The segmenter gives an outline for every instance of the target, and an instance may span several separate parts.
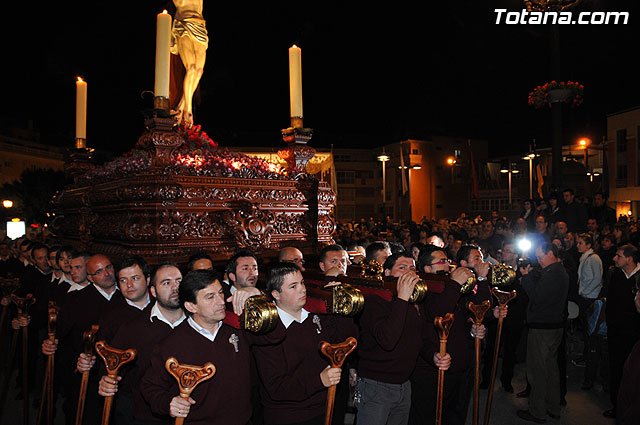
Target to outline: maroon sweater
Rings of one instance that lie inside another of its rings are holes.
[[[327,388],[321,383],[320,374],[331,362],[320,352],[319,347],[322,341],[333,343],[343,342],[350,336],[357,336],[357,329],[352,319],[329,315],[310,313],[303,323],[292,322],[287,329],[285,340],[279,344],[253,348],[261,380],[261,397],[264,408],[264,416],[267,423],[274,424],[287,424],[309,420],[324,414],[327,400]],[[314,321],[316,315],[320,323],[319,327]]]
[[[391,301],[386,301],[376,295],[371,295],[366,298],[364,309],[360,321],[360,337],[358,351],[358,372],[359,376],[390,384],[401,384],[407,381],[414,369],[419,352],[422,346],[422,329],[424,325],[423,313],[423,307],[395,298]]]
[[[165,363],[168,357],[174,357],[181,363],[201,366],[211,361],[217,369],[214,377],[199,384],[190,395],[196,402],[191,408],[185,422],[190,424],[227,425],[245,425],[249,422],[252,412],[251,396],[250,363],[251,359],[250,346],[254,344],[263,344],[276,343],[284,339],[285,329],[281,322],[275,330],[265,335],[256,335],[222,324],[215,339],[211,342],[191,327],[186,320],[171,333],[157,344],[151,357],[151,364],[141,381],[140,389],[144,398],[149,404],[153,413],[160,416],[168,416],[170,401],[179,394],[177,381],[165,369]],[[238,353],[229,341],[233,333],[238,337]]]
[[[122,378],[118,385],[118,396],[131,397],[134,401],[134,415],[137,420],[144,421],[157,421],[163,423],[171,419],[167,416],[163,417],[153,414],[148,404],[144,401],[140,388],[140,381],[151,364],[151,355],[158,342],[166,337],[172,332],[172,328],[167,324],[155,318],[151,321],[150,317],[151,309],[149,308],[137,318],[126,325],[119,328],[112,340],[111,346],[121,349],[127,349],[132,348],[136,349],[136,359],[132,362],[125,365],[119,370],[119,374]],[[100,376],[106,375],[106,370],[102,367]]]
[[[474,338],[469,334],[473,323],[472,316],[466,306],[469,301],[479,304],[486,300],[490,300],[489,285],[485,282],[478,282],[477,294],[470,294],[463,297],[460,292],[460,285],[453,281],[445,283],[444,293],[439,294],[429,293],[424,305],[425,309],[423,335],[423,346],[419,357],[416,363],[415,376],[437,376],[438,370],[433,361],[433,355],[439,351],[439,337],[433,321],[437,315],[443,317],[449,312],[454,314],[454,322],[447,341],[447,352],[451,357],[451,365],[447,373],[458,373],[466,371],[472,364],[473,360],[472,353],[474,345]],[[484,322],[494,319],[490,309],[485,317]]]

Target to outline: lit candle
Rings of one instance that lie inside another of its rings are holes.
[[[165,10],[157,15],[156,53],[155,66],[155,82],[154,91],[155,97],[169,98],[170,70],[171,24],[172,20],[171,15]]]
[[[290,91],[290,116],[302,118],[303,117],[302,94],[301,68],[301,49],[295,45],[289,48],[289,69]]]
[[[81,79],[83,78],[78,77],[76,83],[76,139],[86,139],[86,128],[87,106],[87,83]]]

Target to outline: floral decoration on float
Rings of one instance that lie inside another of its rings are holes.
[[[218,144],[212,139],[197,125],[190,128],[180,126],[175,130],[184,138],[184,143],[174,150],[171,156],[171,164],[162,172],[168,174],[219,177],[280,180],[288,179],[286,169],[260,158],[254,157],[238,152],[232,152],[225,148],[219,148]],[[151,166],[151,152],[139,141],[133,149],[112,161],[96,167],[83,174],[77,181],[77,185],[98,184],[143,173]]]

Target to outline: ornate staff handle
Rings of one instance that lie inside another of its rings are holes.
[[[11,294],[10,299],[16,306],[18,310],[18,316],[28,316],[29,308],[35,303],[36,299],[32,294],[28,294],[24,297],[20,297],[14,294]]]
[[[177,381],[179,388],[179,394],[182,399],[187,399],[198,384],[212,378],[216,372],[215,366],[210,361],[202,366],[197,366],[179,363],[174,357],[169,357],[165,363],[165,368]],[[184,418],[180,417],[175,417],[175,425],[180,425],[184,422]]]
[[[134,360],[136,356],[136,349],[130,349],[122,350],[108,346],[104,341],[98,341],[95,345],[96,352],[104,361],[108,376],[115,379],[118,371],[121,366]],[[113,397],[112,395],[105,397],[102,419],[102,425],[108,425]]]
[[[439,346],[439,352],[441,356],[446,355],[446,346],[449,334],[454,322],[454,316],[452,313],[448,313],[443,317],[439,316],[435,317],[434,322],[439,338],[440,343]],[[438,376],[437,398],[436,417],[436,425],[442,425],[442,406],[443,398],[444,376],[444,370],[438,369]]]
[[[493,394],[498,358],[503,321],[503,317],[499,317],[498,322],[496,339],[494,351],[491,375],[484,420],[484,425],[488,425],[489,423]],[[491,292],[497,300],[500,308],[504,307],[507,303],[516,298],[517,294],[515,290],[508,292],[500,290],[496,287],[492,287]]]
[[[347,356],[357,347],[357,340],[353,337],[349,337],[343,343],[331,344],[323,340],[320,345],[320,352],[330,360],[332,368],[341,368]],[[336,385],[333,385],[328,388],[327,403],[325,419],[325,425],[330,425],[332,421],[336,389]]]
[[[475,363],[474,386],[473,422],[473,425],[478,425],[479,421],[479,396],[480,374],[480,359],[481,339],[476,336],[475,339]],[[482,322],[486,313],[491,308],[491,304],[489,300],[485,300],[480,304],[475,304],[470,301],[467,304],[467,308],[472,314],[474,318],[474,323],[480,325]]]
[[[82,373],[81,383],[79,393],[76,414],[76,418],[75,425],[82,425],[83,415],[89,376],[89,371]],[[92,325],[91,330],[83,332],[83,352],[88,356],[93,356],[93,348],[96,334],[99,329],[99,325]]]
[[[43,381],[42,394],[36,424],[40,425],[46,402],[47,414],[47,424],[52,425],[53,391],[54,354],[52,354],[47,356],[47,360],[44,379]],[[54,301],[48,301],[48,318],[47,329],[48,337],[51,342],[55,342],[55,336],[58,312],[59,310]]]

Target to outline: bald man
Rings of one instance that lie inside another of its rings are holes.
[[[305,271],[304,264],[305,263],[302,252],[298,248],[292,247],[285,247],[280,250],[278,258],[280,262],[288,262],[297,264],[301,269],[303,271]]]

